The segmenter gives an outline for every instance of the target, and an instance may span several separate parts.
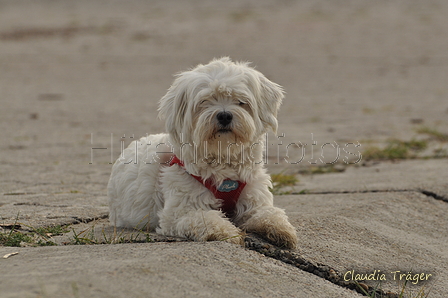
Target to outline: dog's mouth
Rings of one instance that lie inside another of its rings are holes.
[[[227,133],[232,132],[232,130],[227,128],[222,128],[224,129],[220,129],[216,132],[220,133],[224,133],[223,134]]]
[[[221,137],[225,135],[231,134],[233,131],[231,129],[227,128],[223,128],[216,130],[214,134],[215,139],[217,137]]]

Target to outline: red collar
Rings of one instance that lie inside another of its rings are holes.
[[[204,181],[201,177],[191,174],[190,175],[202,184],[209,190],[211,191],[216,198],[222,201],[221,209],[229,218],[235,210],[236,205],[240,195],[244,188],[246,184],[245,182],[228,179],[224,180],[222,184],[218,188],[212,184],[212,180],[208,179]],[[181,160],[174,156],[170,163],[170,166],[177,164],[183,168],[184,168],[184,164]]]

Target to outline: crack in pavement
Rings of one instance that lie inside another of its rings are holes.
[[[95,217],[89,217],[83,218],[74,216],[70,217],[72,218],[76,221],[73,224],[89,223],[95,221],[103,219],[107,219],[109,216],[109,214],[108,213]]]
[[[353,190],[333,191],[308,191],[304,193],[302,192],[294,192],[290,194],[293,195],[308,195],[337,194],[346,194],[351,193],[349,194],[356,193],[373,193],[394,192],[414,192],[417,190],[401,189],[385,190],[377,189],[374,189],[370,190]]]
[[[266,242],[256,235],[252,234],[246,235],[245,242],[245,246],[247,249],[255,251],[263,255],[280,261],[298,268],[303,271],[305,271],[324,279],[338,286],[346,288],[357,292],[365,296],[374,298],[378,297],[391,298],[399,298],[398,294],[390,292],[384,292],[383,290],[361,283],[357,283],[353,281],[345,281],[342,274],[335,269],[323,264],[311,261],[306,259],[298,253],[287,249],[280,248]]]
[[[323,264],[311,261],[306,259],[298,253],[292,251],[279,248],[262,240],[259,236],[251,234],[246,236],[245,241],[246,248],[255,251],[268,257],[276,259],[284,263],[289,264],[326,280],[336,285],[353,290],[365,296],[374,298],[378,297],[391,298],[400,298],[399,294],[391,292],[384,292],[382,289],[353,281],[345,281],[342,274],[335,269]],[[395,190],[374,190],[352,191],[336,191],[320,192],[306,193],[309,194],[332,194],[355,193],[370,193],[393,192],[417,192],[435,199],[448,203],[448,198],[424,189],[413,190],[403,189],[399,189]]]
[[[316,191],[298,192],[294,192],[290,194],[293,195],[315,195],[338,194],[345,194],[368,193],[388,193],[393,192],[391,193],[398,192],[418,192],[425,195],[444,202],[448,203],[448,197],[446,197],[442,195],[438,195],[437,193],[423,189],[397,189],[385,190],[377,189],[373,189],[371,190],[354,190],[332,191]]]
[[[256,252],[270,258],[275,259],[326,280],[340,287],[346,288],[368,297],[399,298],[399,294],[391,292],[386,292],[378,287],[374,287],[361,283],[352,280],[348,281],[344,280],[343,274],[337,270],[327,265],[304,258],[299,252],[281,248],[267,242],[260,236],[252,233],[248,233],[245,238],[245,248]],[[355,193],[372,193],[395,192],[418,192],[426,196],[448,203],[448,198],[440,195],[434,192],[423,189],[414,190],[410,189],[382,190],[373,190],[351,191],[335,191],[308,193],[309,194],[332,194]],[[95,221],[108,218],[108,213],[103,215],[92,217],[80,217],[72,216],[73,221],[71,224],[89,223]],[[179,242],[190,241],[186,239],[180,239],[176,237],[157,236],[151,233],[150,238],[150,242],[154,243],[161,242]],[[27,203],[20,203],[17,205],[27,205]],[[146,240],[141,242],[148,242]]]
[[[343,274],[337,270],[327,265],[310,260],[305,258],[298,252],[287,249],[281,248],[269,243],[261,236],[253,233],[252,233],[245,235],[244,244],[244,248],[253,251],[270,258],[275,259],[326,280],[338,286],[349,289],[368,297],[377,298],[399,298],[398,294],[391,292],[385,292],[381,289],[377,287],[373,287],[360,282],[360,283],[351,280],[349,281],[344,280]],[[152,233],[144,232],[131,241],[134,243],[161,243],[184,242],[193,242],[185,238],[164,236]],[[74,221],[66,226],[92,222],[94,221],[108,218],[108,213],[102,216],[85,218],[72,217]],[[105,241],[101,241],[94,244],[112,244]],[[20,224],[15,229],[21,230]],[[5,228],[13,228],[11,227],[2,227]],[[147,237],[149,234],[149,242]],[[142,239],[139,236],[146,238]]]
[[[20,203],[15,203],[12,205],[17,206],[37,206],[41,207],[58,208],[64,208],[71,207],[73,206],[65,205],[58,205],[42,204],[35,202],[18,202]]]
[[[379,288],[370,286],[363,283],[358,283],[354,281],[346,281],[341,273],[337,270],[327,265],[312,261],[305,258],[297,252],[281,248],[267,242],[260,236],[254,233],[250,233],[245,235],[244,244],[245,242],[244,248],[258,253],[266,257],[272,258],[292,266],[326,280],[338,286],[349,289],[368,297],[377,298],[399,298],[399,294],[391,292],[386,292]],[[151,234],[151,243],[170,242],[192,242],[184,238],[170,237],[159,235],[155,237]]]
[[[422,189],[420,189],[419,192],[427,196],[434,198],[434,199],[442,201],[448,203],[448,197],[442,196],[435,193],[434,192]]]

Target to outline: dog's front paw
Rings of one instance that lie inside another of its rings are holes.
[[[242,232],[238,230],[227,233],[215,233],[208,235],[206,241],[224,241],[230,243],[239,245],[244,246],[244,236]]]
[[[229,221],[225,218],[214,216],[212,217],[208,217],[205,223],[205,229],[201,231],[203,231],[202,235],[197,235],[199,241],[225,241],[231,243],[240,245],[244,245],[244,239],[243,232]],[[210,211],[208,215],[217,214],[215,210],[211,212]]]
[[[290,224],[284,210],[274,207],[262,207],[257,210],[249,217],[245,223],[241,225],[241,228],[250,232],[254,232],[264,237],[269,241],[277,245],[278,246],[292,249],[296,248],[298,244],[298,240],[295,228]]]
[[[298,238],[294,227],[288,223],[288,225],[283,225],[269,228],[264,235],[268,240],[280,247],[284,247],[286,248],[293,249],[297,248],[298,242]]]
[[[224,241],[240,245],[244,245],[244,239],[242,231],[234,225],[225,217],[221,211],[213,210],[204,211],[202,210],[196,210],[185,214],[181,217],[174,220],[167,218],[166,214],[160,214],[160,227],[156,231],[161,234],[165,235],[185,237],[191,240],[202,242],[209,241]]]

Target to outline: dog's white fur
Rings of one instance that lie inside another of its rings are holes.
[[[263,166],[264,135],[270,130],[277,131],[277,112],[283,98],[282,88],[245,63],[235,63],[225,57],[179,74],[165,96],[160,100],[159,117],[166,120],[167,134],[150,135],[130,144],[113,166],[108,188],[111,224],[118,227],[142,228],[149,223],[149,227],[164,235],[187,237],[196,241],[223,240],[241,244],[244,231],[259,233],[277,245],[293,248],[297,245],[296,232],[282,209],[273,206],[273,195],[268,189],[271,185],[270,177]],[[247,183],[240,196],[233,216],[229,219],[220,210],[221,202],[206,188],[189,174],[212,180],[218,186],[227,178]],[[217,116],[223,110],[233,116],[230,123],[224,127]],[[168,166],[173,154],[183,161],[185,169],[178,165]]]

